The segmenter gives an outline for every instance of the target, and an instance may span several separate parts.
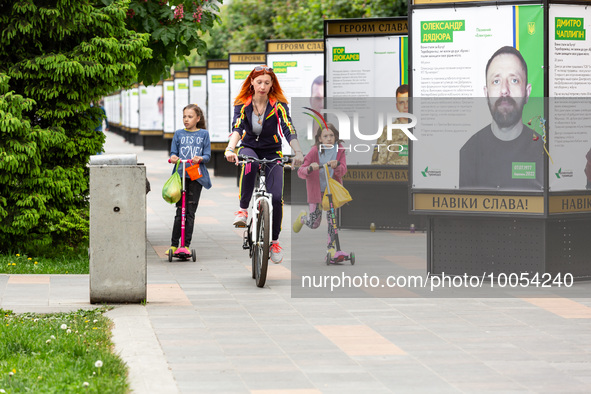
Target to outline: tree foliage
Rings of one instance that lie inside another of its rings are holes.
[[[221,24],[216,26],[211,30],[205,57],[209,59],[226,58],[229,52],[261,52],[265,50],[265,40],[272,39],[318,39],[323,37],[324,19],[335,19],[406,16],[407,12],[407,0],[311,0],[238,0],[224,6],[221,11]]]
[[[200,54],[205,54],[206,44],[202,38],[203,34],[213,27],[218,18],[219,9],[215,1],[205,0],[175,0],[169,1],[149,0],[132,0],[127,16],[127,27],[137,32],[150,34],[148,46],[152,51],[152,56],[138,66],[138,79],[147,85],[156,83],[169,74],[170,66],[183,59],[195,50]]]
[[[101,151],[104,135],[94,131],[102,116],[99,107],[90,107],[90,103],[115,90],[132,84],[136,79],[138,65],[150,56],[147,35],[127,29],[126,24],[129,0],[110,1],[106,4],[85,0],[4,0],[0,6],[0,129],[2,135],[0,142],[0,252],[19,247],[25,251],[48,245],[59,247],[75,246],[88,237],[88,170],[86,166],[89,156]]]

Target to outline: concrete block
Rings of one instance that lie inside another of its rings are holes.
[[[132,165],[90,165],[90,245],[89,249],[90,265],[89,279],[90,283],[90,303],[140,303],[146,299],[147,289],[146,238],[146,166]]]

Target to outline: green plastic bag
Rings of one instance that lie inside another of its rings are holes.
[[[182,182],[177,170],[178,168],[178,160],[174,172],[171,176],[165,183],[162,190],[162,196],[165,201],[171,204],[175,204],[179,201],[181,197],[182,187]]]

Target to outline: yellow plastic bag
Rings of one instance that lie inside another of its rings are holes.
[[[340,207],[349,202],[353,200],[350,194],[344,186],[334,179],[332,177],[328,176],[328,186],[324,194],[322,202],[322,209],[326,211],[330,210],[330,207],[328,199],[328,190],[330,187],[330,192],[332,196],[333,205],[335,209]],[[328,168],[325,164],[325,171],[328,175]]]
[[[177,163],[174,172],[171,176],[165,183],[162,190],[162,196],[165,201],[171,204],[175,204],[179,201],[181,197],[182,187],[182,182],[177,170],[178,168],[178,161]]]

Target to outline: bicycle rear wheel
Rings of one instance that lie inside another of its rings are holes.
[[[255,271],[256,286],[263,287],[266,281],[270,243],[270,220],[269,209],[267,201],[261,199],[259,207],[259,215],[257,223],[256,233],[253,257],[253,268]]]

